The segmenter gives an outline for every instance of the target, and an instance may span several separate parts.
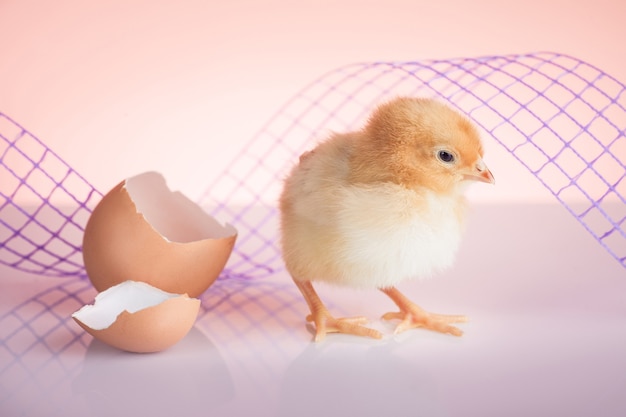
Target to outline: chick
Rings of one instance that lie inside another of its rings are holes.
[[[362,130],[343,134],[334,134],[311,151],[304,153],[285,181],[280,199],[281,243],[286,267],[305,299],[311,312],[307,319],[316,325],[315,341],[322,341],[327,333],[336,332],[381,338],[379,331],[363,326],[367,321],[365,317],[337,318],[332,316],[315,291],[312,282],[323,281],[344,286],[381,289],[398,307],[400,311],[384,314],[382,319],[400,319],[395,333],[419,327],[459,336],[463,332],[451,324],[467,321],[466,317],[435,314],[426,312],[403,295],[395,286],[403,280],[427,276],[451,266],[461,239],[466,202],[462,194],[469,181],[494,182],[494,177],[482,160],[483,150],[477,130],[466,118],[439,102],[429,99],[401,97],[382,105],[375,110]]]

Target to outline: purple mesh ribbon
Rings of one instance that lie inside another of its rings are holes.
[[[24,271],[51,276],[85,275],[81,247],[84,227],[93,209],[102,196],[98,191],[42,142],[17,123],[0,112],[0,262]],[[18,204],[19,200],[34,201],[29,207]]]
[[[241,151],[198,201],[215,215],[232,223],[239,231],[238,243],[223,276],[253,278],[269,275],[283,268],[278,245],[276,201],[280,192],[282,180],[302,152],[333,131],[353,130],[361,126],[374,105],[394,96],[407,95],[439,98],[466,114],[483,129],[485,138],[492,137],[503,146],[541,182],[622,265],[626,267],[626,99],[624,84],[593,66],[572,57],[553,53],[530,54],[413,62],[379,62],[353,65],[338,69],[318,79],[293,97]],[[91,210],[102,195],[41,142],[12,120],[0,113],[0,262],[22,270],[53,276],[84,275],[80,249],[83,229]],[[40,203],[26,209],[13,202],[23,195],[34,198]]]
[[[77,380],[86,367],[88,349],[92,347],[92,337],[75,324],[70,315],[84,305],[92,303],[95,292],[89,281],[76,277],[61,280],[58,284],[39,293],[0,316],[0,408],[4,415],[66,416],[79,414],[65,410],[69,403],[78,403],[67,399],[90,395],[89,387],[83,388]],[[275,358],[283,358],[303,341],[301,335],[293,331],[294,324],[302,321],[301,297],[294,285],[289,283],[279,284],[262,280],[252,287],[242,280],[221,280],[202,296],[202,303],[196,326],[201,329],[209,349],[212,342],[222,347],[232,361],[231,368],[238,372],[247,371],[235,352],[243,350],[256,356],[256,369],[244,378],[245,382],[254,385],[257,391],[267,388],[265,376],[278,374]],[[164,359],[155,359],[161,366]],[[274,347],[268,355],[267,346]],[[273,332],[263,332],[270,327]]]
[[[79,279],[62,280],[59,285],[41,292],[0,317],[0,376],[2,381],[12,381],[0,390],[0,410],[9,415],[40,415],[61,416],[64,404],[71,395],[71,382],[82,367],[84,354],[92,338],[75,325],[70,315],[84,305],[93,302],[93,288],[87,280]],[[39,394],[40,401],[27,401],[34,394]],[[40,389],[39,393],[33,393],[33,385]]]
[[[206,191],[200,200],[203,205],[216,207],[212,213],[234,218],[233,224],[239,229],[239,243],[226,273],[232,276],[259,277],[283,268],[277,243],[276,204],[282,181],[300,154],[332,131],[347,131],[359,128],[375,105],[389,98],[400,95],[434,97],[446,102],[469,116],[483,129],[485,138],[492,137],[503,146],[541,182],[622,265],[626,267],[626,110],[625,86],[614,78],[589,64],[568,56],[551,53],[410,62],[380,62],[351,65],[326,74],[293,97],[243,149],[230,166]]]

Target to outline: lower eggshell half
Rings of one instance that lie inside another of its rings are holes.
[[[125,311],[118,315],[116,321],[107,328],[100,330],[94,330],[75,318],[74,319],[83,329],[97,339],[107,344],[125,351],[140,353],[158,352],[167,349],[179,341],[191,330],[199,312],[200,300],[190,298],[185,295],[169,299],[157,305],[132,313]]]

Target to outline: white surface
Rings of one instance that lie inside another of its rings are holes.
[[[626,355],[626,272],[562,207],[543,205],[475,205],[455,269],[435,279],[403,285],[399,288],[425,308],[436,312],[467,314],[472,321],[461,326],[466,333],[461,339],[420,330],[392,336],[392,325],[375,319],[393,307],[382,293],[319,287],[321,295],[336,315],[366,315],[388,335],[382,342],[343,335],[329,335],[321,345],[311,343],[312,333],[305,325],[306,305],[286,275],[255,281],[219,281],[204,294],[202,312],[193,330],[185,339],[165,352],[144,355],[124,353],[95,342],[68,318],[82,299],[92,299],[95,293],[87,284],[69,280],[29,276],[4,267],[0,271],[0,410],[2,416],[200,416],[343,416],[348,415],[371,416],[623,416],[626,412]]]

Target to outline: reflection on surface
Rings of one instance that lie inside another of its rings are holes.
[[[37,278],[19,275],[0,264],[0,416],[56,417],[123,416],[195,415],[227,417],[254,416],[454,416],[625,416],[626,407],[623,389],[626,384],[626,284],[622,267],[559,206],[482,206],[468,223],[467,238],[454,270],[436,279],[406,284],[403,288],[427,309],[464,313],[471,317],[462,339],[420,330],[378,341],[333,334],[322,344],[311,343],[312,335],[305,326],[306,304],[286,273],[262,280],[225,279],[217,281],[202,297],[202,309],[192,334],[178,344],[159,354],[145,356],[120,352],[95,342],[69,318],[70,314],[93,299],[95,292],[88,281],[76,279],[48,282]],[[336,315],[364,314],[373,320],[392,305],[379,294],[321,287]],[[395,322],[384,328],[391,332]]]
[[[58,285],[45,289],[35,286],[36,294],[0,315],[0,416],[25,415],[30,417],[43,416],[64,416],[75,415],[67,409],[73,407],[68,402],[70,381],[78,372],[89,338],[70,318],[70,314],[94,294],[91,286],[86,280],[70,279]]]
[[[393,341],[383,344],[376,342],[368,343],[355,339],[353,343],[329,342],[321,346],[311,344],[291,365],[287,371],[283,380],[279,411],[280,417],[300,416],[304,417],[329,415],[364,416],[406,415],[435,417],[448,415],[439,398],[437,379],[430,374],[431,370],[395,355],[392,348],[398,344]],[[336,338],[350,340],[351,336]]]
[[[93,339],[85,356],[83,370],[73,382],[73,389],[76,396],[83,397],[93,416],[173,416],[177,415],[196,416],[205,415],[215,407],[231,400],[234,394],[233,382],[224,361],[215,347],[204,334],[194,327],[185,338],[173,347],[165,351],[152,354],[136,354],[120,351]]]
[[[178,344],[163,352],[143,355],[123,352],[94,340],[71,319],[70,315],[79,308],[92,301],[95,292],[89,282],[83,279],[67,279],[59,284],[45,288],[36,283],[26,289],[35,294],[0,315],[0,416],[64,417],[98,415],[110,416],[144,415],[148,409],[152,416],[173,416],[184,410],[187,415],[202,415],[216,405],[229,401],[234,391],[232,379],[224,361],[215,347],[201,331],[194,327]]]

